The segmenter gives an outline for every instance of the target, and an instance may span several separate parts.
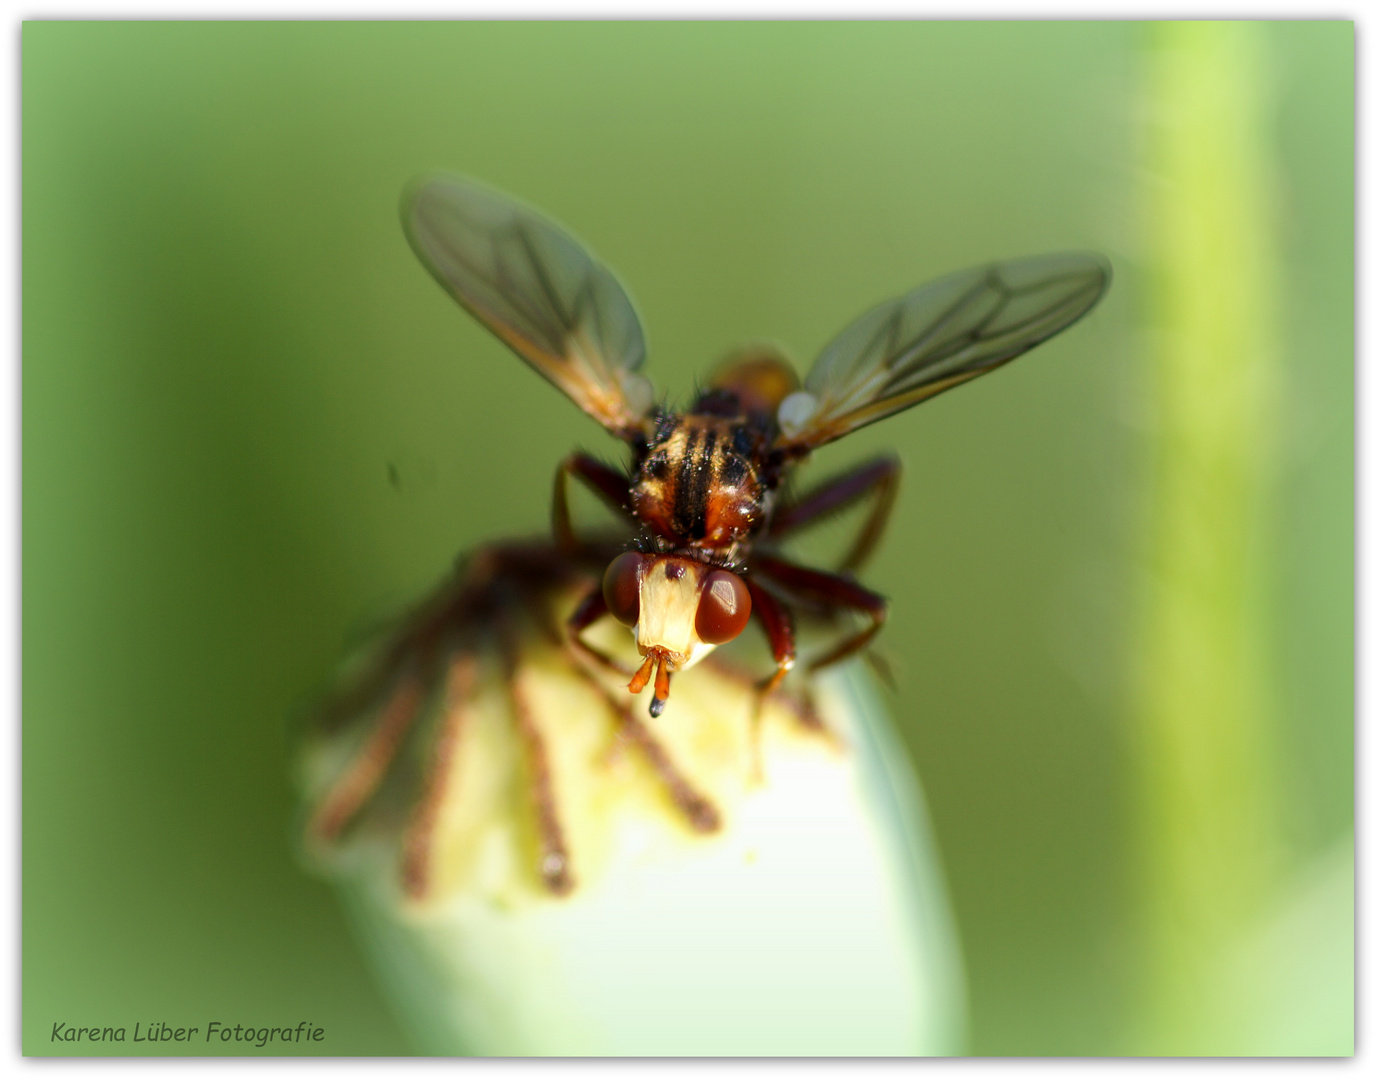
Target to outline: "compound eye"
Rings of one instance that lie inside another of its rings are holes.
[[[744,630],[751,612],[751,598],[745,583],[736,575],[724,570],[714,570],[707,575],[696,614],[696,628],[699,639],[708,644],[721,644],[732,640]]]
[[[639,585],[644,556],[634,551],[621,554],[610,563],[605,573],[602,585],[603,595],[612,616],[626,626],[634,626],[639,620]]]

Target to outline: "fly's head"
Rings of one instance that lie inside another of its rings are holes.
[[[624,625],[634,628],[638,652],[644,659],[628,688],[637,695],[654,677],[654,693],[649,712],[658,717],[669,695],[669,675],[692,666],[719,645],[734,639],[744,630],[751,613],[751,597],[743,579],[730,571],[689,557],[625,552],[609,565],[603,580],[603,595],[611,614]]]

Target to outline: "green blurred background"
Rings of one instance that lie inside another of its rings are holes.
[[[947,271],[997,257],[1084,246],[1110,255],[1118,276],[1090,320],[1015,366],[819,453],[813,477],[892,446],[908,469],[889,537],[865,578],[893,600],[884,645],[901,682],[892,703],[929,799],[968,967],[970,1051],[979,1054],[1351,1053],[1352,1044],[1353,608],[1353,28],[1351,24],[100,24],[27,23],[23,30],[23,979],[25,1052],[49,1054],[51,1023],[222,1022],[324,1025],[330,1054],[405,1054],[409,1048],[364,968],[328,886],[302,873],[292,852],[288,718],[318,689],[351,631],[437,580],[458,551],[484,538],[544,529],[553,465],[573,446],[614,454],[612,442],[470,320],[429,280],[401,237],[396,200],[409,177],[438,167],[472,174],[543,209],[583,238],[627,283],[650,333],[650,375],[680,403],[713,359],[743,339],[775,338],[804,362],[867,306]]]

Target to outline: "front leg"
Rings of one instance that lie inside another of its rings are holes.
[[[759,555],[754,558],[752,570],[780,586],[788,593],[804,603],[818,608],[852,610],[869,617],[870,625],[841,641],[827,653],[809,664],[809,670],[814,672],[852,655],[865,647],[881,629],[887,614],[887,603],[884,598],[844,576],[798,566],[774,556]]]
[[[793,619],[787,608],[759,582],[748,576],[745,582],[751,598],[753,615],[758,617],[766,634],[776,666],[776,672],[759,685],[761,701],[776,689],[796,662],[796,651]]]
[[[587,454],[574,453],[561,462],[556,473],[552,505],[552,523],[554,538],[560,549],[566,552],[577,552],[583,547],[573,530],[568,504],[567,481],[570,474],[580,480],[618,514],[634,521],[630,509],[630,482],[623,473]]]
[[[567,624],[568,643],[575,656],[586,663],[599,665],[606,670],[629,679],[634,673],[600,649],[588,643],[583,637],[583,633],[601,618],[609,614],[609,609],[601,588],[595,588],[584,599],[569,617]]]
[[[776,667],[773,675],[756,684],[754,706],[751,715],[750,732],[751,776],[756,783],[763,781],[763,757],[760,742],[764,702],[778,687],[796,661],[796,651],[793,618],[788,609],[759,582],[747,576],[745,582],[751,597],[753,617],[758,616],[767,636]]]

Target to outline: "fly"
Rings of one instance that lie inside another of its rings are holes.
[[[765,346],[744,351],[720,368],[685,413],[659,406],[641,369],[646,353],[644,332],[630,300],[615,276],[565,231],[530,208],[468,179],[441,175],[416,184],[404,199],[403,218],[410,244],[434,277],[457,301],[533,368],[630,449],[629,466],[620,468],[583,453],[570,454],[556,470],[552,511],[554,543],[569,558],[586,559],[592,550],[570,521],[568,482],[583,483],[626,522],[632,537],[568,620],[569,644],[588,663],[621,672],[632,695],[653,686],[650,715],[660,716],[670,696],[671,678],[742,633],[753,618],[768,638],[775,668],[758,686],[771,693],[796,663],[794,609],[859,616],[863,623],[810,663],[816,671],[864,650],[884,625],[887,602],[853,576],[877,546],[892,508],[900,473],[897,457],[875,457],[796,496],[785,496],[785,480],[815,449],[1003,365],[1076,322],[1100,300],[1112,276],[1107,259],[1092,253],[1053,254],[1000,262],[952,274],[875,307],[843,330],[817,357],[803,381],[782,355]],[[859,533],[836,569],[809,568],[784,557],[778,545],[824,517],[869,502]],[[607,617],[632,629],[641,662],[632,671],[585,639],[585,631]]]

